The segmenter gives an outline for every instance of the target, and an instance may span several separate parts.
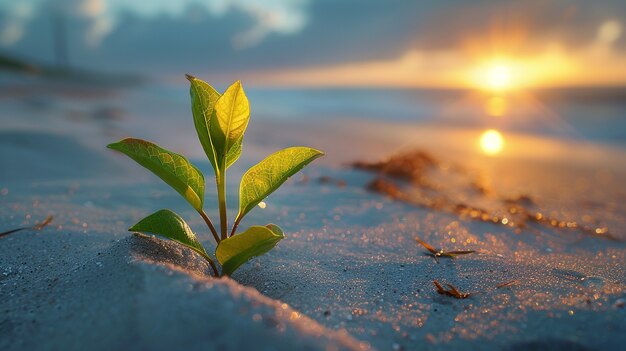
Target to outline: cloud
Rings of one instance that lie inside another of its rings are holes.
[[[429,18],[421,22],[417,28],[421,32],[427,31],[429,35],[421,35],[416,37],[412,44],[421,48],[436,49],[450,47],[460,47],[480,43],[480,49],[485,50],[505,49],[515,53],[529,53],[555,43],[572,49],[587,46],[596,39],[597,28],[608,20],[623,21],[626,16],[626,2],[618,0],[591,2],[582,0],[554,1],[535,0],[517,1],[495,1],[477,0],[470,2],[464,2],[452,7],[433,12]],[[626,47],[626,40],[615,41],[616,45]]]
[[[3,24],[0,29],[0,46],[11,47],[23,38],[32,21],[40,21],[53,18],[64,18],[81,21],[87,23],[83,34],[86,44],[96,46],[106,34],[110,32],[113,26],[113,19],[107,11],[107,2],[103,0],[19,0],[21,1],[0,2],[0,11],[4,12]]]
[[[304,70],[330,78],[348,77],[348,68],[357,75],[356,67],[361,69],[361,80],[377,81],[375,75],[384,75],[383,70],[367,71],[373,67],[392,67],[416,61],[420,68],[411,68],[408,72],[432,83],[449,73],[435,74],[437,70],[458,71],[459,65],[481,62],[492,56],[510,56],[545,62],[569,55],[593,58],[593,63],[606,66],[615,64],[626,50],[626,36],[622,33],[626,20],[626,1],[608,0],[599,3],[580,0],[528,1],[498,0],[443,0],[435,1],[405,0],[383,1],[349,0],[156,0],[144,1],[108,0],[0,0],[0,11],[5,14],[0,26],[0,42],[16,53],[46,62],[51,60],[50,18],[53,4],[66,13],[70,63],[78,66],[107,70],[135,71],[163,75],[191,72],[209,77],[247,73],[258,77],[269,72],[286,78],[284,72],[295,74]],[[32,4],[33,12],[22,18],[7,14],[16,3]],[[380,79],[392,83],[397,78],[394,73]],[[6,18],[14,19],[19,25],[9,26]],[[323,71],[331,68],[336,75],[327,75]]]
[[[232,40],[234,48],[243,49],[258,45],[263,39],[273,32],[285,35],[294,34],[303,29],[307,22],[307,17],[302,7],[307,3],[304,1],[299,1],[293,0],[284,2],[273,2],[233,1],[233,5],[254,18],[256,22],[248,29],[235,35]]]
[[[82,21],[85,25],[83,36],[86,43],[92,47],[98,46],[103,39],[115,29],[118,17],[128,14],[147,20],[167,16],[174,18],[184,18],[189,8],[201,8],[214,16],[223,16],[232,11],[242,12],[248,15],[252,23],[243,28],[232,36],[233,47],[243,49],[257,45],[262,42],[264,38],[273,33],[288,35],[296,33],[307,24],[306,8],[309,0],[174,0],[131,1],[125,0],[22,0],[8,3],[0,3],[0,8],[8,12],[6,20],[0,33],[0,45],[9,46],[22,39],[26,26],[33,16],[33,9],[37,8],[40,19],[45,16],[62,15],[69,21]]]
[[[78,19],[83,20],[87,23],[83,36],[87,45],[93,47],[99,45],[103,38],[111,32],[116,22],[108,8],[108,3],[104,0],[56,0],[53,5],[57,8],[57,12],[69,17],[73,16]]]
[[[604,22],[599,26],[597,33],[596,41],[605,44],[612,44],[620,38],[622,34],[622,26],[620,22],[616,20],[612,19]]]
[[[458,83],[461,70],[465,68],[464,57],[455,51],[426,51],[410,50],[395,58],[359,62],[311,66],[288,69],[281,68],[258,71],[245,72],[247,82],[257,85],[270,86],[335,86],[339,87],[346,86],[423,87],[449,86]]]
[[[2,23],[0,26],[0,45],[6,46],[11,45],[18,41],[23,37],[24,31],[24,24],[33,16],[33,5],[25,2],[15,3],[9,7],[0,7],[0,8],[5,14],[2,19]]]

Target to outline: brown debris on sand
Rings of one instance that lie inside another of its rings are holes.
[[[0,237],[3,237],[16,232],[29,229],[38,231],[42,229],[52,222],[52,221],[54,217],[51,215],[49,215],[42,221],[38,223],[31,227],[22,227],[10,230],[0,233]]]
[[[440,164],[432,155],[421,150],[412,151],[395,155],[385,160],[377,162],[370,162],[358,161],[351,164],[352,168],[376,172],[382,175],[401,180],[408,181],[417,186],[430,187],[426,181],[426,171],[431,168]]]
[[[496,287],[496,289],[498,289],[511,286],[519,283],[519,281],[517,280],[513,280],[504,283],[498,284]]]
[[[463,250],[449,251],[445,251],[442,249],[436,249],[427,243],[423,241],[418,237],[413,238],[425,248],[429,251],[429,255],[433,257],[437,260],[438,257],[442,257],[455,258],[460,255],[471,254],[477,252],[474,250]]]
[[[599,225],[591,227],[582,225],[576,221],[549,217],[545,215],[537,209],[537,202],[531,196],[523,194],[512,197],[500,196],[486,185],[475,179],[467,179],[468,175],[460,165],[441,166],[445,165],[429,153],[419,150],[414,150],[392,156],[387,159],[376,162],[357,161],[351,164],[353,168],[377,173],[377,177],[365,187],[370,191],[386,195],[392,199],[415,206],[457,214],[459,217],[514,228],[518,234],[525,228],[539,234],[539,231],[531,229],[530,224],[538,225],[546,229],[552,229],[560,232],[574,231],[587,236],[603,238],[615,241],[621,241],[611,233],[608,227]],[[495,199],[502,207],[501,211],[491,211],[455,200],[455,196],[448,188],[447,184],[437,184],[441,175],[452,175],[464,180],[465,185],[453,189],[457,191],[470,190],[485,198]]]
[[[320,176],[318,179],[318,183],[321,184],[329,184],[337,186],[337,187],[342,188],[346,186],[347,185],[345,181],[341,179],[335,178],[328,176],[324,175],[326,176]]]
[[[388,196],[393,199],[398,199],[402,197],[402,194],[399,188],[393,183],[384,179],[379,177],[380,178],[376,178],[367,185],[367,189],[371,191],[384,194]]]
[[[463,299],[471,297],[471,293],[466,293],[460,292],[457,288],[450,284],[445,283],[445,285],[449,288],[447,289],[443,288],[435,279],[432,283],[436,286],[437,292],[437,293],[448,296],[454,297],[458,299]]]

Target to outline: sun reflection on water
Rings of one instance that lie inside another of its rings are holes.
[[[485,111],[489,116],[498,117],[504,116],[507,112],[508,108],[507,100],[501,96],[492,96],[485,102]]]
[[[480,140],[480,145],[481,149],[485,154],[490,155],[495,155],[501,152],[504,146],[504,139],[502,135],[499,131],[493,129],[489,129],[482,133]]]

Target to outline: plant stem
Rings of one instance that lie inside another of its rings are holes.
[[[241,219],[242,218],[238,216],[236,219],[231,232],[230,235],[231,238],[234,235],[239,223]]]
[[[215,240],[218,245],[220,241],[220,239],[215,228],[207,214],[202,210],[200,211],[198,211],[206,223],[214,237]]]
[[[201,254],[209,263],[214,273],[215,278],[216,277],[220,277],[220,275],[214,262],[207,254],[202,254],[201,252]]]
[[[220,275],[213,260],[210,260],[208,261],[215,275],[215,277],[220,277]]]
[[[220,218],[221,240],[228,238],[228,228],[226,206],[226,196],[225,192],[226,184],[226,177],[225,170],[216,177],[219,207]]]

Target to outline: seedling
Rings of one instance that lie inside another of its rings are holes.
[[[235,82],[222,95],[206,82],[186,74],[190,84],[191,106],[195,128],[201,144],[215,173],[220,221],[219,233],[203,208],[205,184],[204,175],[184,157],[145,140],[128,138],[107,146],[123,153],[159,177],[183,196],[205,221],[217,244],[214,255],[221,266],[221,274],[212,258],[197,239],[195,234],[181,217],[168,209],[162,209],[146,217],[130,228],[129,231],[151,233],[168,238],[192,249],[208,261],[215,276],[229,275],[251,258],[265,254],[284,238],[284,233],[277,225],[253,226],[240,233],[236,233],[237,227],[247,213],[278,188],[290,177],[314,160],[324,155],[321,151],[302,146],[290,147],[272,154],[248,170],[242,177],[239,196],[239,211],[229,231],[226,207],[226,171],[241,155],[244,134],[248,125],[250,112],[249,103],[240,81]]]
[[[470,254],[471,253],[475,253],[475,250],[465,250],[449,251],[445,251],[442,249],[436,249],[427,243],[423,241],[420,238],[416,237],[415,238],[416,241],[429,251],[428,255],[434,258],[438,263],[437,259],[440,257],[455,258],[460,255]]]

